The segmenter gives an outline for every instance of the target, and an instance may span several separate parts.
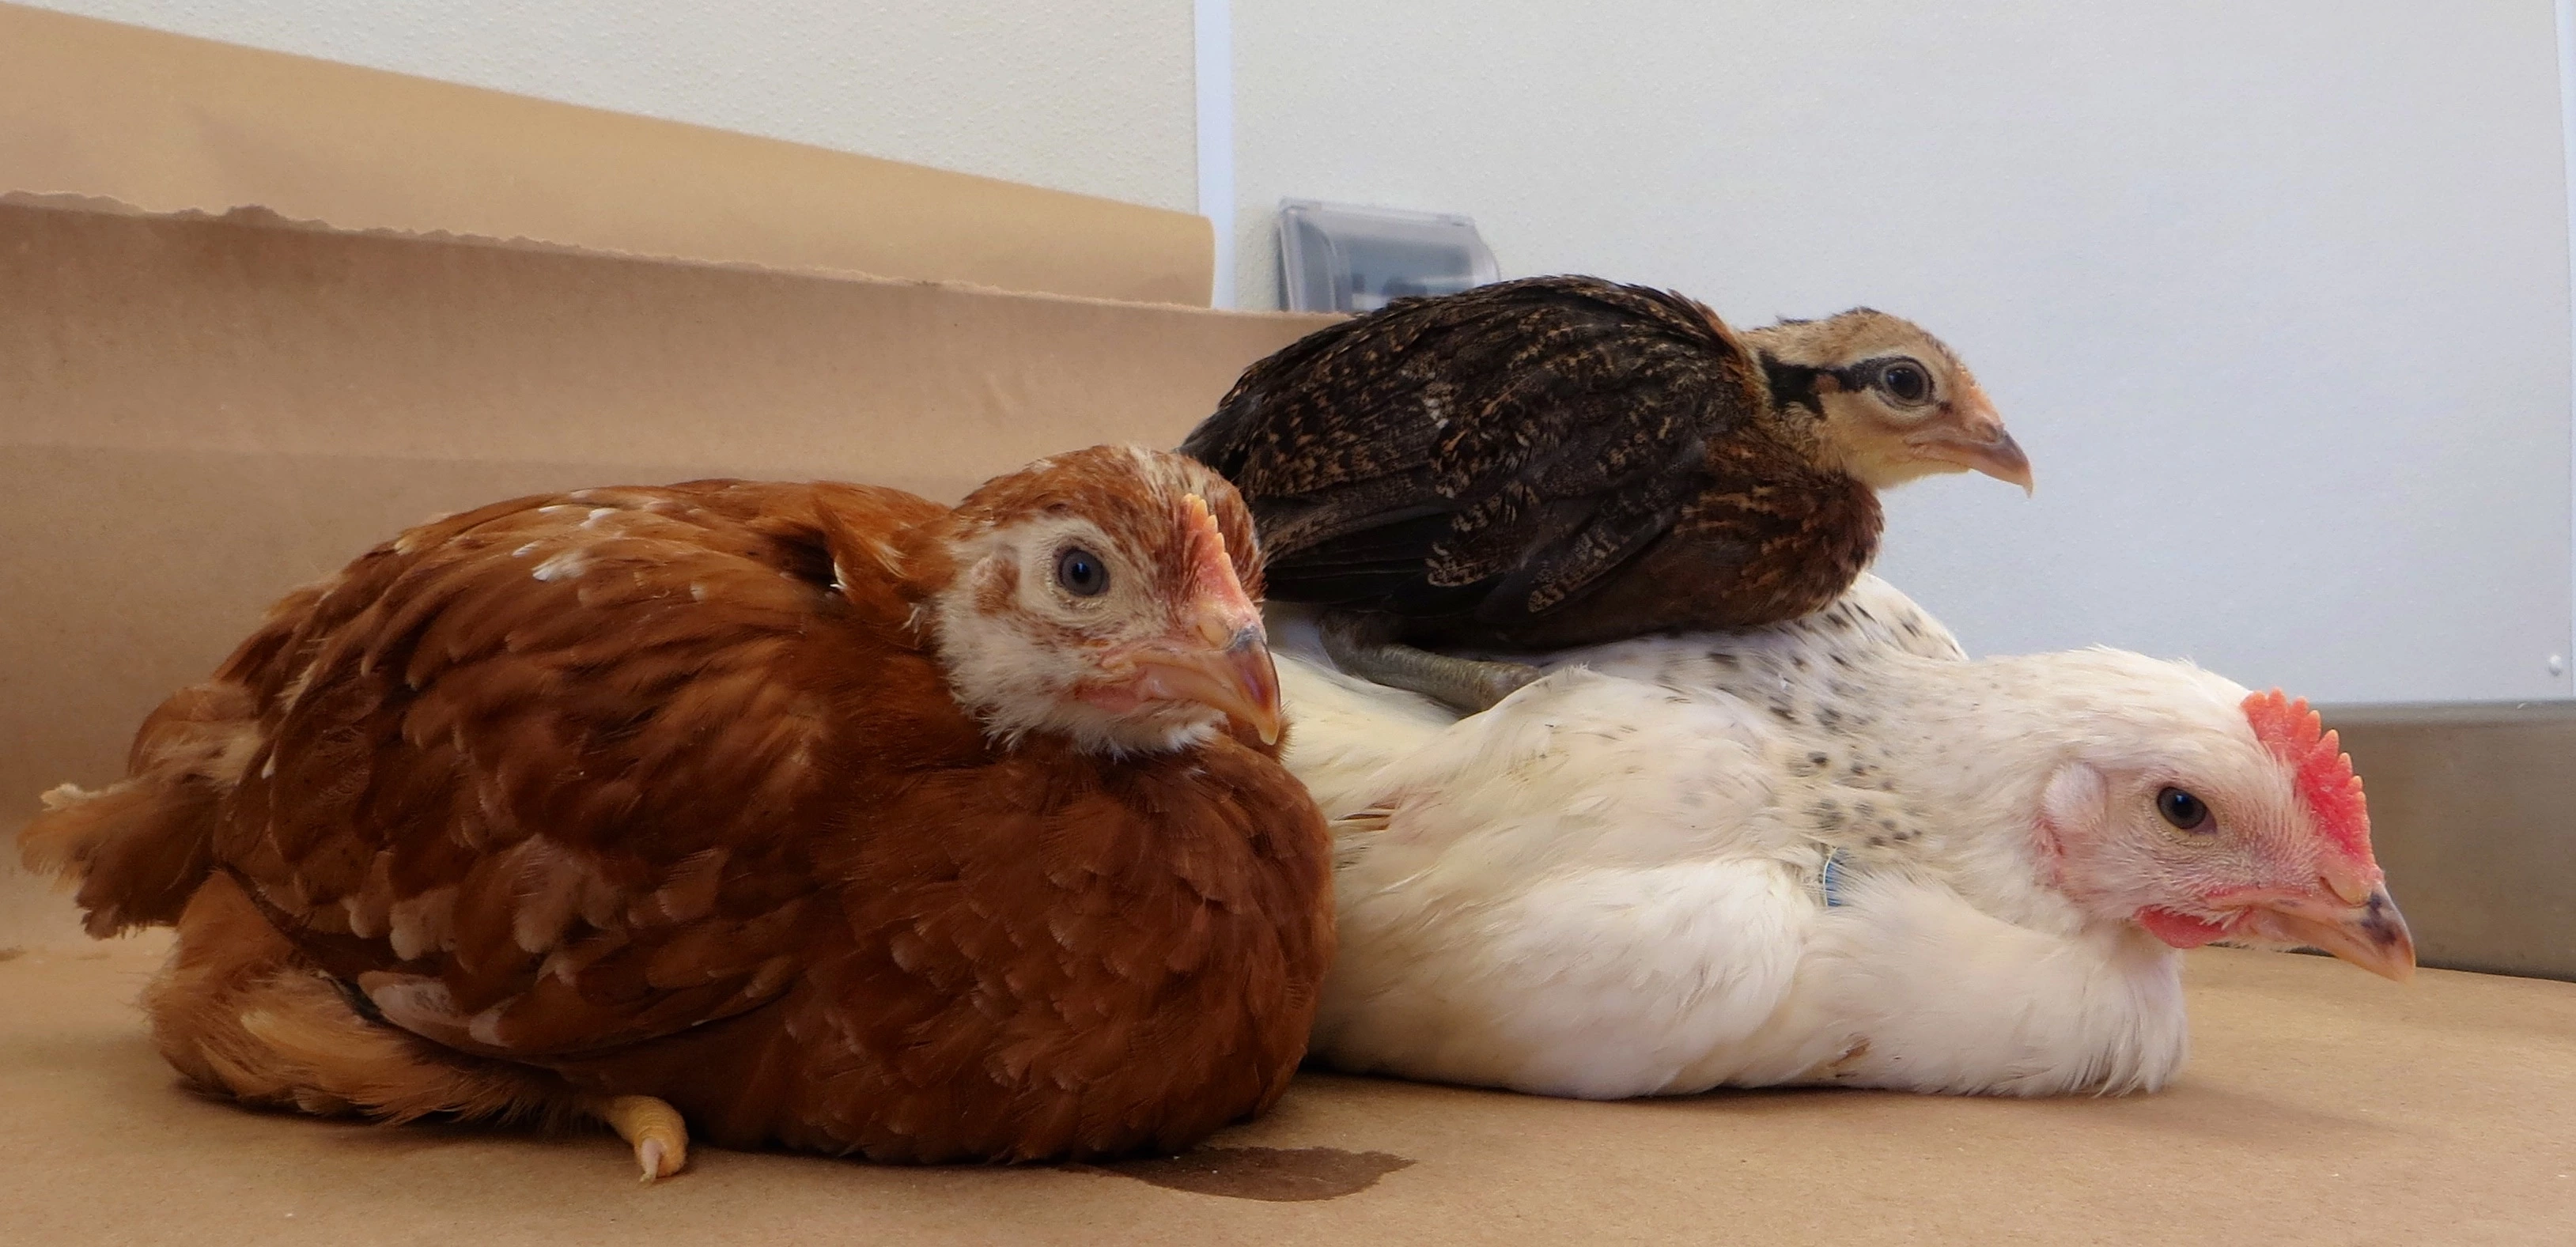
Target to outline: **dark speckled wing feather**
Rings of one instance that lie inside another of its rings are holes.
[[[1181,449],[1232,477],[1260,519],[1274,597],[1385,609],[1416,618],[1461,617],[1505,635],[1590,593],[1667,533],[1715,479],[1708,467],[1710,442],[1739,437],[1768,406],[1759,368],[1713,313],[1677,295],[1584,277],[1507,282],[1452,296],[1400,301],[1377,313],[1322,330],[1252,368]]]

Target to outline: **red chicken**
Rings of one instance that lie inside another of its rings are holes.
[[[21,842],[30,865],[75,877],[93,934],[175,923],[180,943],[144,999],[161,1052],[194,1083],[251,1104],[373,1116],[608,1121],[633,1144],[647,1181],[681,1167],[687,1131],[733,1147],[772,1144],[893,1161],[1022,1161],[1178,1149],[1275,1101],[1300,1060],[1333,940],[1327,838],[1315,806],[1277,761],[1278,692],[1258,613],[1259,559],[1247,510],[1222,478],[1177,455],[1103,446],[990,481],[954,510],[892,489],[725,481],[591,490],[505,502],[417,527],[282,602],[211,680],[175,694],[139,730],[125,779],[98,792],[58,788]]]

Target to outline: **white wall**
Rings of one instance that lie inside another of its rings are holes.
[[[2238,678],[2335,700],[2565,697],[2574,686],[2545,665],[2571,645],[2568,215],[2551,0],[2170,0],[2154,5],[2056,0],[1676,0],[1545,6],[1458,0],[1101,0],[1078,6],[987,0],[736,0],[732,3],[484,0],[36,0],[66,11],[1182,209],[1230,193],[1241,307],[1276,305],[1271,209],[1282,194],[1473,213],[1510,274],[1580,270],[1683,288],[1748,323],[1869,303],[1921,319],[1970,359],[2039,464],[2037,501],[1985,480],[1936,480],[1896,494],[1883,568],[1988,653],[2103,643],[2195,657]],[[1220,39],[1194,74],[1194,19]]]
[[[2570,646],[2570,343],[2567,203],[2551,0],[2171,0],[2160,4],[1885,0],[1505,6],[1470,0],[1233,0],[1239,305],[1276,305],[1271,210],[1283,194],[1474,215],[1509,275],[1578,270],[1678,287],[1749,323],[1867,303],[1919,319],[1969,359],[2039,466],[2036,501],[1982,478],[1927,481],[1891,498],[1891,539],[1881,567],[1986,653],[2105,643],[2197,659],[2235,678],[2334,701],[2565,696],[2546,664]]]
[[[987,0],[357,0],[28,0],[44,7],[232,42],[650,116],[680,120],[1184,211],[1196,208],[1191,0],[1087,0],[1079,5]]]

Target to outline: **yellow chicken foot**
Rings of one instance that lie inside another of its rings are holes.
[[[641,1182],[650,1183],[678,1172],[687,1164],[687,1131],[683,1118],[669,1103],[651,1096],[625,1095],[607,1098],[591,1110],[632,1146],[641,1169]]]

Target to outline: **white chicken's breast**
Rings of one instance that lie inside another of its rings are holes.
[[[2175,947],[2222,937],[2258,943],[2317,942],[2385,974],[2412,966],[2412,950],[2369,855],[2356,781],[2346,811],[2306,745],[2267,700],[2199,669],[2108,650],[1967,662],[1947,633],[1886,584],[1866,576],[1838,606],[1807,620],[1743,634],[1654,637],[1555,656],[1549,676],[1460,721],[1421,700],[1315,669],[1292,627],[1278,627],[1284,700],[1297,721],[1285,759],[1335,820],[1341,951],[1327,981],[1313,1052],[1344,1069],[1599,1098],[1797,1082],[2020,1094],[2155,1089],[2179,1071],[2188,1046]]]

